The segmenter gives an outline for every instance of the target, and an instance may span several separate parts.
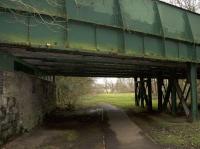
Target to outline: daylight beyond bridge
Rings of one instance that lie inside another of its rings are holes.
[[[187,73],[188,63],[200,63],[200,15],[169,5],[165,3],[153,0],[88,0],[56,0],[52,2],[47,1],[27,0],[18,1],[0,0],[0,42],[2,54],[1,55],[1,67],[6,70],[18,70],[28,72],[42,72],[49,75],[84,76],[106,76],[119,77],[146,76],[150,77],[176,75],[179,77],[185,77]]]
[[[158,107],[158,112],[169,112],[175,115],[180,111],[184,110],[186,117],[190,120],[194,121],[199,120],[197,86],[197,81],[200,77],[200,15],[156,0],[0,0],[0,111],[1,115],[0,127],[7,127],[0,132],[0,145],[2,136],[6,136],[7,140],[11,130],[21,131],[26,132],[27,128],[31,129],[39,123],[44,117],[48,113],[54,108],[56,91],[56,81],[55,76],[101,77],[130,77],[134,78],[134,94],[136,106],[146,107],[151,112],[153,111],[152,80],[156,78]]]

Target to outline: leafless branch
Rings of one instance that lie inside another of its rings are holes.
[[[200,9],[200,0],[170,0],[171,5],[172,4],[180,7],[191,11],[196,12]]]

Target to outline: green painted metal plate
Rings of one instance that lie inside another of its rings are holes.
[[[126,28],[130,30],[143,32],[151,34],[159,35],[163,35],[161,33],[161,28],[160,23],[158,18],[158,14],[156,10],[155,3],[154,1],[148,0],[119,0],[121,7],[121,12],[125,27]]]
[[[29,33],[28,37],[29,35],[30,44],[34,46],[47,47],[52,47],[57,48],[62,47],[65,45],[66,37],[65,39],[67,31],[65,27],[64,29],[65,24],[63,23],[58,23],[59,21],[58,19],[56,23],[52,23],[52,21],[51,17],[50,17],[45,16],[42,21],[40,18],[41,17],[31,17],[29,21],[30,23]],[[61,20],[60,20],[61,22],[63,21]],[[45,22],[47,23],[44,23]]]
[[[0,9],[0,42],[4,43],[24,45],[30,45],[36,47],[46,47],[52,49],[76,50],[81,51],[86,50],[91,52],[124,54],[130,56],[141,56],[150,58],[179,61],[200,62],[200,54],[199,50],[200,38],[200,32],[199,28],[200,24],[200,16],[182,9],[177,8],[155,0],[71,0],[40,1],[36,0],[21,0],[20,3],[25,3],[29,6],[27,7],[15,1],[5,0],[0,0],[0,8],[11,8],[16,11],[21,10],[21,11],[14,14],[6,9]]]
[[[27,25],[28,21],[26,16],[22,16],[20,15],[16,17],[9,13],[5,12],[0,12],[0,41],[3,43],[10,43],[17,44],[15,43],[22,44],[28,44],[27,29],[28,29]]]
[[[122,44],[123,40],[122,33],[115,30],[106,30],[103,28],[98,28],[97,31],[97,44],[98,48],[100,51],[109,52],[117,53],[121,51],[122,48],[123,50],[123,42]]]
[[[200,60],[200,46],[197,46],[196,49],[196,57],[199,62]]]
[[[163,46],[162,39],[157,38],[145,37],[144,40],[144,46],[145,54],[153,57],[157,57],[155,56],[161,57],[163,54],[163,49],[164,51]]]
[[[189,22],[191,26],[191,30],[193,34],[194,42],[199,43],[200,43],[200,15],[195,14],[190,12],[188,12],[188,14]]]
[[[72,48],[79,49],[96,50],[95,39],[96,38],[95,33],[95,28],[84,24],[73,23],[73,22],[69,24],[69,28],[70,28],[68,31],[68,46]]]
[[[186,12],[186,11],[169,6],[171,5],[162,4],[164,3],[159,3],[158,6],[159,11],[162,25],[164,33],[164,36],[167,37],[182,40],[193,42],[193,38],[191,34],[190,27],[187,19]]]
[[[119,25],[119,18],[117,15],[116,10],[117,12],[116,0],[66,0],[66,3],[67,15],[69,19],[82,20],[82,21],[91,22],[98,24],[110,25],[117,26]]]
[[[170,59],[170,58],[173,59],[178,59],[179,57],[179,46],[177,42],[171,40],[167,40],[166,39],[165,44],[166,50],[167,48],[165,55],[166,53],[166,57]]]
[[[126,33],[125,36],[125,51],[127,54],[136,55],[142,56],[144,54],[143,47],[144,46],[143,43],[143,38],[140,34],[136,34]]]

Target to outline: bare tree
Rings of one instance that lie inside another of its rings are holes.
[[[104,89],[107,94],[109,93],[109,83],[108,79],[105,78],[104,81]]]
[[[196,12],[200,9],[200,0],[170,0],[171,5],[172,4],[180,7],[191,11]]]
[[[66,77],[56,77],[56,86],[57,102],[57,106],[61,108],[65,108],[69,110],[73,110],[77,107],[76,106],[81,98],[81,96],[91,93],[91,92],[93,88],[93,84],[94,80],[91,78]]]
[[[59,18],[50,14],[48,16],[48,19],[47,19],[45,11],[45,9],[42,9],[38,8],[32,4],[31,5],[31,0],[28,1],[24,0],[7,0],[7,2],[1,2],[0,0],[0,6],[2,6],[7,12],[8,10],[11,16],[12,14],[13,20],[14,21],[9,23],[13,23],[17,22],[26,25],[26,26],[37,27],[37,25],[41,24],[45,25],[48,29],[54,32],[56,32],[60,29],[67,30],[65,23],[67,22],[67,19],[57,19]],[[55,8],[56,7],[62,10],[63,9],[64,1],[62,0],[42,0],[45,1],[48,6],[46,7],[51,7]],[[21,15],[22,16],[34,19],[35,22],[33,23],[28,22],[30,21],[24,21],[21,19]],[[17,10],[19,7],[22,11],[26,11],[28,13],[23,13],[23,14],[17,11],[12,8],[10,8],[10,4],[15,6]],[[31,18],[30,16],[31,13]],[[45,14],[45,15],[41,15],[44,14]]]
[[[126,81],[128,88],[128,90],[129,92],[133,92],[134,90],[135,85],[134,82],[134,78],[127,78]]]
[[[104,90],[107,94],[110,93],[114,93],[115,91],[115,84],[112,80],[105,78],[104,79]]]

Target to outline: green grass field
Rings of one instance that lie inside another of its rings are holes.
[[[178,117],[180,116],[175,117],[168,114],[160,114],[155,112],[151,113],[149,113],[144,109],[136,107],[135,108],[134,98],[134,94],[128,93],[124,93],[122,94],[107,94],[91,95],[82,97],[81,102],[82,100],[81,105],[87,107],[93,106],[91,107],[97,106],[102,103],[107,103],[118,107],[124,109],[127,114],[130,118],[133,121],[145,131],[158,143],[165,146],[175,148],[200,148],[200,122],[192,123],[187,122],[185,116]],[[157,100],[153,100],[153,109],[156,110],[157,108]]]
[[[118,93],[116,94],[100,94],[96,95],[84,96],[81,101],[82,101],[82,103],[86,106],[95,106],[102,103],[107,103],[111,104],[120,108],[123,108],[124,110],[136,108],[135,105],[134,94],[130,93]],[[157,107],[157,101],[155,100],[153,100],[153,108],[156,109]]]
[[[130,93],[125,93],[123,94],[100,94],[93,96],[92,95],[90,96],[83,97],[83,98],[82,102],[83,100],[84,105],[95,106],[102,103],[107,103],[117,106],[121,108],[132,108],[134,105],[134,98],[133,100],[134,95]]]

